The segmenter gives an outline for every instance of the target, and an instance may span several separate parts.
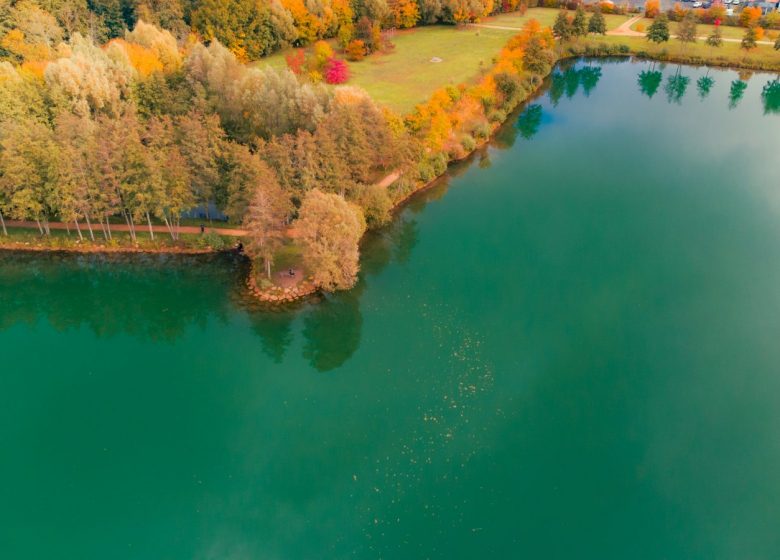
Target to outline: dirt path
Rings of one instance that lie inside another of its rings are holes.
[[[205,232],[215,232],[221,235],[239,237],[247,236],[246,230],[226,228],[216,228],[206,226]],[[33,229],[38,229],[37,223],[32,221],[6,220],[6,227]],[[49,222],[49,228],[56,230],[65,230],[70,229],[75,235],[76,229],[74,224],[67,224],[60,222]],[[179,233],[198,234],[202,231],[196,226],[182,226],[178,228]],[[111,224],[111,231],[124,232],[130,231],[129,225],[123,224]],[[152,229],[154,233],[158,233],[169,234],[168,230],[166,226],[154,225]],[[148,225],[137,224],[135,229],[137,234],[149,233]],[[102,235],[102,231],[99,224],[92,224],[93,233]],[[88,229],[85,223],[79,223],[83,235],[88,237]]]
[[[224,236],[241,237],[248,235],[247,230],[230,228],[218,228],[206,226],[205,233],[214,232]],[[35,221],[5,220],[6,226],[11,228],[40,229]],[[400,177],[400,171],[394,171],[386,176],[377,183],[381,188],[387,188]],[[49,222],[49,228],[55,230],[71,230],[75,235],[76,231],[75,224],[58,222]],[[200,226],[180,226],[177,232],[188,234],[201,234]],[[115,224],[111,223],[111,232],[130,232],[128,224]],[[169,234],[167,227],[160,225],[153,225],[151,230],[155,233]],[[149,227],[145,224],[137,224],[135,228],[137,234],[149,233]],[[101,224],[92,224],[92,228],[95,235],[102,234]],[[287,233],[288,237],[294,238],[298,236],[296,228],[288,228]],[[89,233],[86,223],[79,223],[83,236],[87,237]]]
[[[639,37],[645,37],[646,33],[631,29],[631,26],[644,18],[641,16],[635,16],[614,29],[607,32],[606,34],[612,36]],[[741,43],[741,39],[733,38],[722,38],[723,42],[737,43]],[[768,41],[757,41],[756,44],[767,45],[772,45],[775,43]],[[696,38],[699,41],[706,41],[707,37],[705,36],[700,36]],[[671,35],[674,36],[673,32]]]
[[[606,35],[623,36],[640,37],[644,37],[646,33],[639,32],[631,29],[631,26],[642,19],[642,16],[636,16],[626,21],[616,28],[607,32]]]

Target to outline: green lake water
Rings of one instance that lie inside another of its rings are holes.
[[[705,69],[666,66],[657,85],[649,63],[578,63],[559,72],[546,91],[501,131],[491,146],[405,207],[391,226],[365,240],[362,279],[354,290],[281,312],[265,312],[246,299],[241,287],[246,264],[229,256],[184,258],[0,254],[0,557],[6,559],[140,560],[373,559],[780,559],[780,99],[762,89],[774,77],[755,73],[742,87],[736,72],[713,70],[710,93],[696,89]]]

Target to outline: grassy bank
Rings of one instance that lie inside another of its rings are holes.
[[[181,234],[179,240],[173,241],[170,236],[157,234],[153,240],[147,233],[139,232],[134,243],[128,232],[112,232],[112,240],[105,240],[101,233],[96,232],[95,242],[89,239],[86,227],[81,227],[84,240],[80,240],[74,228],[70,233],[63,230],[52,230],[49,236],[43,236],[35,229],[8,227],[8,236],[0,234],[0,249],[11,250],[90,252],[136,252],[201,253],[229,249],[235,245],[237,239],[210,233],[205,235],[195,234]]]
[[[708,65],[774,72],[780,71],[780,53],[768,45],[761,45],[749,52],[745,52],[738,43],[726,42],[719,48],[708,47],[702,40],[686,46],[675,40],[659,45],[652,43],[641,37],[609,36],[593,36],[566,44],[563,51],[566,54],[581,55],[604,55],[629,54],[654,60],[699,65]]]

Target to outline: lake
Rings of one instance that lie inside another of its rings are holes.
[[[487,148],[405,206],[392,225],[364,240],[361,280],[355,289],[280,311],[266,311],[247,298],[242,285],[247,265],[235,257],[126,257],[0,253],[0,556],[9,559],[216,560],[345,558],[780,559],[780,101],[769,76],[638,62],[580,61],[561,66],[544,91],[505,126]]]

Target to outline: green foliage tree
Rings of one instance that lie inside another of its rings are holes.
[[[741,48],[747,53],[753,50],[757,47],[757,37],[756,32],[754,27],[748,27],[741,41]]]
[[[606,23],[600,7],[597,7],[591,17],[588,23],[588,33],[601,34],[603,35],[606,34]]]
[[[664,14],[658,14],[648,29],[646,36],[648,41],[651,41],[657,44],[668,41],[670,37],[670,34],[668,22],[668,17]]]
[[[572,21],[572,32],[575,37],[582,37],[588,34],[588,23],[585,10],[581,3],[577,5],[574,17]]]
[[[556,38],[562,41],[567,41],[573,36],[573,29],[566,10],[560,10],[557,15],[556,19],[553,26],[553,32]]]

